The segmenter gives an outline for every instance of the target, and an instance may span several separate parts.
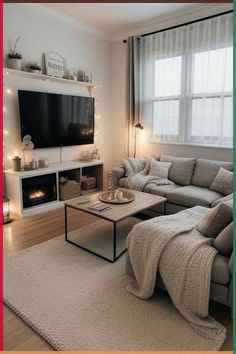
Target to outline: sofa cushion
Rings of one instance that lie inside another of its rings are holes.
[[[228,266],[229,260],[230,259],[222,255],[216,255],[214,259],[212,267],[212,271],[211,280],[217,283],[224,285],[228,284],[231,278],[230,272]]]
[[[229,195],[233,193],[233,172],[227,170],[222,167],[221,167],[218,172],[210,187],[210,189],[218,192],[224,195]]]
[[[233,221],[233,209],[227,203],[222,203],[217,206],[214,208],[209,210],[209,211],[197,225],[196,228],[201,234],[207,237],[213,237],[215,238],[226,226]]]
[[[209,188],[216,176],[220,168],[222,167],[227,170],[232,171],[233,165],[231,162],[217,161],[213,160],[201,159],[197,159],[192,179],[191,184],[201,187]]]
[[[188,185],[190,184],[196,160],[193,158],[174,157],[174,156],[161,155],[160,161],[167,162],[172,162],[172,164],[169,173],[169,179],[180,185]]]
[[[217,200],[212,203],[211,207],[215,207],[216,206],[222,202],[233,201],[233,194],[229,194],[231,195],[225,196]]]
[[[149,175],[151,176],[155,176],[166,179],[168,178],[170,168],[172,164],[171,162],[163,162],[157,161],[153,159],[152,158],[150,162],[150,166]]]
[[[206,207],[210,207],[212,202],[217,199],[221,198],[223,196],[219,193],[215,192],[208,189],[190,185],[191,186],[186,186],[167,193],[167,200],[172,203],[188,207],[193,207],[197,205],[203,206]]]
[[[224,255],[228,255],[232,253],[233,247],[233,222],[232,222],[222,230],[215,239],[213,243],[213,247],[215,247],[218,251]]]
[[[148,187],[148,186],[144,188],[144,192],[150,193],[156,195],[164,197],[166,197],[166,194],[170,192],[171,191],[175,190],[179,188],[182,188],[182,186],[175,184],[171,185],[165,185],[153,187]]]
[[[195,211],[203,215],[205,215],[209,210],[209,208],[201,206],[196,206],[190,209],[194,211]]]

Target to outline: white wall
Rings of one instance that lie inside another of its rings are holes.
[[[51,51],[56,51],[67,59],[67,67],[73,67],[76,69],[81,68],[93,75],[93,82],[102,86],[102,88],[96,88],[95,97],[97,101],[96,112],[101,117],[96,119],[99,130],[99,140],[98,145],[101,157],[106,161],[106,169],[111,167],[112,149],[112,140],[111,131],[112,127],[111,112],[111,43],[104,39],[99,38],[92,34],[87,33],[73,26],[39,12],[34,11],[22,5],[12,4],[4,4],[4,60],[10,48],[10,43],[14,42],[17,36],[21,36],[18,49],[23,55],[23,66],[29,62],[35,62],[42,63],[42,54]],[[55,83],[32,79],[10,76],[5,78],[4,95],[4,104],[5,108],[4,119],[4,130],[8,132],[5,136],[5,153],[6,167],[11,167],[11,159],[16,154],[21,155],[20,140],[20,131],[17,92],[18,89],[70,94],[88,96],[87,89],[68,84]],[[63,147],[63,161],[78,159],[82,150],[86,149],[90,149],[94,146],[89,145],[85,146]],[[42,155],[49,158],[49,162],[59,162],[59,148],[54,149],[43,149],[34,151],[34,157]],[[5,92],[10,89],[10,93]]]
[[[113,143],[115,154],[113,154],[113,164],[119,164],[121,159],[125,156],[125,136],[122,132],[125,126],[125,115],[126,93],[126,44],[121,40],[118,41],[113,43],[112,48],[112,78],[115,80],[112,80],[113,104],[114,134],[114,138]],[[144,126],[144,130],[138,134],[137,151],[137,156],[149,156],[153,154],[157,155],[166,154],[177,156],[196,157],[204,157],[202,158],[230,161],[233,159],[233,149],[216,148],[187,145],[165,144],[151,143],[148,135],[147,127]],[[181,18],[180,24],[181,23],[188,21],[189,17]],[[168,27],[170,25],[161,21],[162,28]],[[208,15],[208,13],[201,13],[200,17],[204,17]],[[207,10],[214,14],[214,9],[210,8]],[[196,19],[199,14],[196,13]],[[156,25],[158,29],[158,24],[156,24]]]

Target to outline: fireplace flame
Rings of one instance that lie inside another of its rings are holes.
[[[41,198],[45,196],[45,193],[44,192],[39,190],[40,191],[37,191],[33,193],[29,196],[29,199],[34,199]]]

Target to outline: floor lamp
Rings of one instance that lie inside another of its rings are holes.
[[[135,135],[134,150],[134,159],[136,156],[136,152],[137,138],[137,129],[139,130],[143,130],[143,127],[141,123],[140,122],[138,123],[134,126],[135,128]]]

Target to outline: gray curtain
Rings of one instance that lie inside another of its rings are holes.
[[[134,147],[134,126],[139,120],[139,70],[140,60],[139,62],[140,52],[139,39],[136,35],[128,38],[126,43],[127,49],[127,70],[126,74],[127,86],[127,93],[126,98],[127,96],[126,113],[127,111],[126,117],[127,135],[126,152],[128,156],[132,156]]]

